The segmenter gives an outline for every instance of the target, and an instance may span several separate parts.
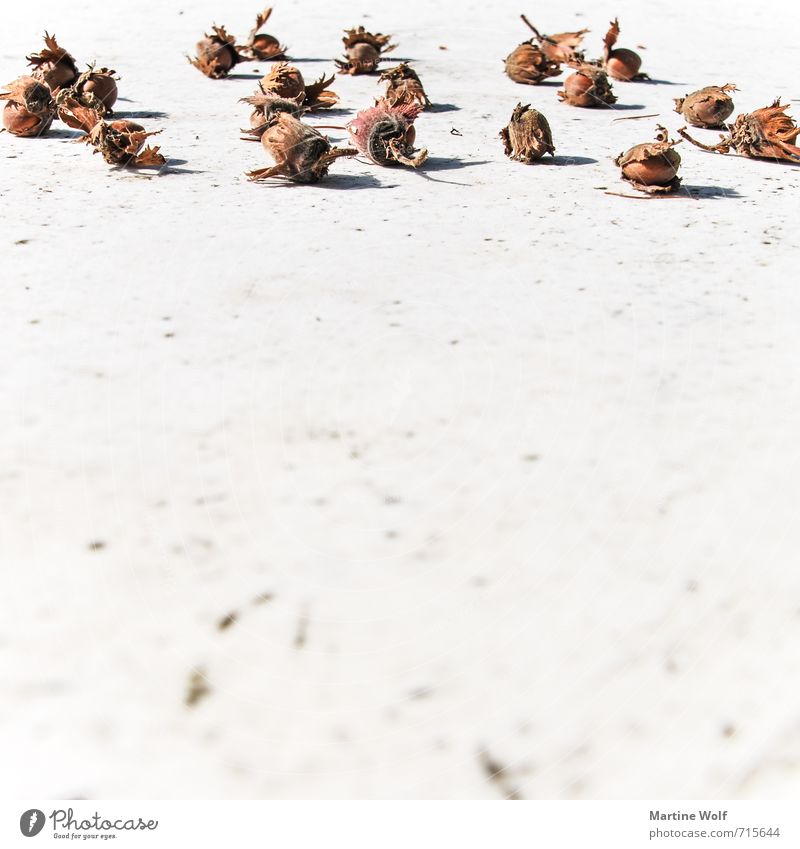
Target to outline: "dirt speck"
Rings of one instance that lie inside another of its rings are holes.
[[[185,697],[185,703],[187,707],[194,707],[211,693],[211,690],[204,670],[198,668],[193,670],[190,675],[187,690]]]

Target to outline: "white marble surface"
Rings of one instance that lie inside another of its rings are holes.
[[[24,796],[147,797],[788,797],[800,791],[800,530],[798,204],[800,169],[683,149],[685,184],[703,189],[698,200],[637,201],[608,196],[601,187],[625,192],[610,158],[651,135],[656,120],[612,120],[657,111],[672,131],[681,125],[670,100],[706,84],[738,83],[737,107],[750,111],[781,95],[799,115],[797,4],[778,2],[776,20],[751,16],[740,2],[554,4],[526,10],[546,32],[588,25],[594,54],[611,15],[620,14],[623,45],[645,44],[645,70],[675,85],[618,85],[620,112],[577,110],[556,102],[556,85],[522,88],[503,77],[501,60],[525,36],[518,3],[279,3],[270,26],[304,60],[338,56],[340,29],[360,23],[397,35],[399,57],[411,57],[434,101],[459,107],[422,116],[417,137],[431,149],[431,168],[420,174],[340,161],[329,185],[309,188],[250,185],[242,172],[267,162],[259,148],[237,140],[251,81],[208,82],[182,58],[213,19],[244,34],[256,9],[244,3],[143,1],[128,15],[105,3],[46,1],[5,10],[0,75],[12,80],[46,27],[79,57],[118,69],[124,110],[154,110],[173,172],[153,178],[113,171],[66,135],[31,142],[0,135],[2,226],[0,517],[4,588],[0,638],[0,789]],[[519,99],[548,114],[561,163],[527,168],[505,160],[496,134]],[[344,109],[363,108],[379,90],[372,77],[337,79]],[[185,702],[193,668],[206,674],[208,692],[190,708]],[[312,79],[332,63],[299,62]],[[491,781],[487,762],[505,769]]]

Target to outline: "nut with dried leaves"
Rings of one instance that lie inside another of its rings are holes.
[[[523,106],[520,102],[514,109],[508,125],[500,132],[500,136],[503,141],[506,156],[516,161],[531,164],[540,159],[546,154],[554,154],[555,149],[549,124],[544,115],[529,105]]]
[[[346,55],[343,60],[335,60],[339,73],[352,75],[373,73],[377,68],[383,55],[395,49],[396,45],[390,43],[392,36],[388,35],[370,33],[361,26],[357,28],[346,30],[343,39]]]
[[[351,148],[332,148],[327,138],[313,128],[287,113],[279,113],[261,135],[261,144],[276,162],[274,166],[248,172],[247,176],[252,181],[260,181],[272,178],[284,178],[293,182],[304,183],[316,183],[326,177],[331,163],[341,157],[355,156],[358,152]]]
[[[260,32],[261,29],[270,17],[273,10],[270,6],[257,15],[255,25],[249,34],[247,43],[238,48],[240,52],[257,61],[267,61],[279,59],[284,57],[287,49],[277,38],[269,34]]]
[[[737,117],[728,135],[721,135],[721,141],[715,145],[711,146],[700,143],[687,134],[684,127],[677,131],[683,138],[704,150],[726,154],[732,150],[744,157],[772,159],[800,163],[800,148],[795,143],[800,132],[792,117],[786,114],[789,104],[781,104],[779,97],[769,106]]]
[[[656,141],[637,145],[620,155],[614,162],[621,168],[623,178],[639,191],[651,194],[668,194],[676,191],[682,182],[677,175],[681,160],[679,153],[674,148],[680,141],[669,140],[667,130],[659,125],[657,129]]]
[[[626,48],[614,48],[620,32],[618,18],[610,23],[610,27],[604,38],[604,45],[603,64],[607,72],[613,79],[623,81],[640,81],[650,79],[646,74],[639,72],[643,61],[637,52]]]
[[[688,123],[694,126],[710,129],[722,128],[726,120],[734,110],[734,103],[729,93],[738,90],[734,84],[727,84],[723,86],[709,86],[689,94],[682,98],[675,99],[675,112],[681,114]]]
[[[422,110],[418,104],[391,105],[384,101],[378,101],[376,106],[359,112],[347,128],[351,139],[359,151],[364,154],[374,163],[382,166],[403,165],[416,168],[423,164],[428,155],[427,149],[415,150],[414,145],[416,137],[414,122]]]
[[[19,137],[37,137],[45,134],[50,127],[56,114],[56,107],[49,87],[43,82],[31,76],[23,76],[8,85],[6,92],[0,92],[0,100],[7,101],[3,110],[3,125],[8,132]]]
[[[582,53],[577,50],[589,30],[585,29],[578,31],[560,33],[552,35],[543,35],[533,26],[525,15],[519,15],[523,21],[534,34],[537,42],[547,58],[552,61],[559,63],[567,64],[571,62],[582,61]]]
[[[88,66],[88,70],[81,74],[75,83],[68,88],[61,89],[55,98],[58,104],[68,99],[90,108],[95,109],[103,114],[109,114],[117,100],[118,94],[116,71],[105,68],[96,70],[94,64]]]
[[[59,116],[69,127],[82,130],[86,135],[81,140],[94,148],[94,153],[100,153],[106,162],[112,165],[136,167],[158,167],[164,165],[166,161],[158,147],[145,146],[145,142],[150,137],[158,134],[162,131],[148,132],[138,123],[128,120],[116,120],[109,122],[102,120],[102,112],[82,105],[76,101],[65,100],[59,107]]]
[[[612,90],[607,74],[601,69],[593,65],[581,64],[576,66],[576,71],[565,80],[564,89],[556,92],[561,101],[574,106],[588,108],[609,106],[615,103],[617,99]]]
[[[424,109],[431,107],[431,102],[428,98],[418,75],[407,63],[404,62],[380,74],[379,82],[387,82],[387,89],[383,99],[391,105],[417,104]]]
[[[324,73],[314,84],[307,85],[300,70],[286,62],[279,62],[274,64],[269,72],[259,83],[259,88],[262,93],[269,93],[277,97],[292,100],[297,100],[308,111],[314,111],[334,106],[338,101],[338,95],[327,87],[334,81],[335,76],[325,77]]]
[[[518,84],[535,85],[550,77],[559,76],[562,72],[559,63],[547,57],[542,48],[531,40],[519,45],[505,60],[505,71],[509,78]]]
[[[207,34],[196,45],[196,56],[188,59],[190,63],[208,77],[212,79],[220,79],[226,77],[235,66],[240,62],[249,60],[249,57],[242,54],[237,50],[235,37],[229,34],[224,27],[213,25],[211,34]]]
[[[241,102],[248,103],[254,107],[250,117],[251,130],[246,132],[259,138],[267,127],[272,123],[279,113],[286,113],[299,119],[306,111],[302,105],[302,95],[295,98],[285,98],[279,97],[271,92],[263,90],[257,94],[241,99]]]
[[[28,63],[33,67],[32,76],[44,82],[54,92],[61,88],[73,85],[81,74],[75,60],[67,51],[60,47],[56,39],[55,35],[51,36],[45,31],[45,48],[38,53],[27,57]]]

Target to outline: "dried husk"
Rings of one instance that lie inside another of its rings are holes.
[[[373,73],[377,68],[383,55],[395,49],[397,45],[390,43],[392,36],[388,35],[370,33],[361,27],[346,30],[343,39],[346,56],[344,60],[335,60],[339,73],[349,75],[366,74]]]
[[[530,22],[525,15],[520,15],[523,21],[535,35],[536,41],[547,58],[559,64],[567,64],[571,62],[582,61],[582,53],[577,50],[589,30],[585,29],[578,31],[560,33],[552,35],[541,34]]]
[[[358,150],[369,158],[373,163],[383,166],[403,165],[417,169],[427,159],[428,153],[427,149],[418,150],[414,148],[416,133],[414,122],[422,110],[418,104],[391,105],[384,101],[379,101],[374,107],[361,111],[348,126],[349,135]]]
[[[260,32],[261,29],[270,17],[273,10],[270,6],[257,15],[255,25],[251,31],[245,44],[237,48],[241,54],[258,61],[269,61],[284,58],[286,53],[287,47],[281,43],[277,38],[269,34]]]
[[[45,31],[45,48],[38,53],[26,57],[28,62],[33,68],[32,75],[37,79],[46,83],[53,93],[61,88],[73,85],[77,80],[80,74],[76,61],[67,51],[60,47],[54,34],[51,36]]]
[[[613,79],[621,81],[644,81],[649,79],[647,74],[640,72],[642,61],[638,53],[627,48],[614,48],[620,32],[618,18],[610,23],[610,27],[604,38],[603,65],[607,72]]]
[[[212,79],[221,79],[227,76],[230,72],[239,62],[247,61],[251,58],[237,51],[235,37],[229,34],[224,27],[219,27],[215,25],[211,34],[206,34],[202,40],[196,45],[196,56],[188,59],[190,63],[208,77]]]
[[[289,100],[298,100],[308,112],[333,107],[338,101],[338,94],[327,88],[335,79],[335,74],[327,78],[324,74],[312,84],[306,85],[301,71],[287,62],[280,62],[274,64],[268,74],[260,81],[259,86],[263,93],[270,93],[277,97]]]
[[[800,163],[800,147],[795,145],[800,129],[786,112],[790,104],[781,104],[779,97],[769,106],[737,117],[728,135],[721,135],[721,141],[715,145],[711,146],[700,143],[687,134],[684,127],[677,132],[685,139],[696,146],[706,150],[725,154],[732,150],[745,157],[781,160]]]
[[[6,130],[15,136],[29,138],[44,135],[50,127],[56,114],[56,107],[49,87],[42,81],[31,76],[23,76],[6,86],[7,91],[0,92],[0,100],[7,101],[3,110],[3,123]]]
[[[300,183],[317,183],[325,177],[332,162],[341,157],[356,156],[357,150],[350,148],[332,148],[328,139],[313,128],[287,113],[279,113],[261,135],[262,145],[275,161],[274,166],[248,172],[247,176],[252,181],[261,181],[272,178],[283,178]]]
[[[674,148],[680,141],[669,140],[667,131],[660,125],[657,129],[656,141],[637,145],[620,155],[615,162],[622,170],[622,178],[630,183],[636,190],[650,194],[667,194],[676,192],[682,182],[677,174],[682,159]]]
[[[70,127],[81,130],[86,134],[81,140],[94,148],[94,153],[100,153],[108,164],[132,167],[158,167],[164,165],[166,161],[158,147],[145,146],[145,141],[162,131],[149,132],[136,122],[125,120],[104,121],[100,111],[87,107],[75,101],[66,100],[59,107],[59,117]]]
[[[303,96],[291,99],[279,97],[270,91],[262,91],[250,97],[242,98],[241,102],[248,103],[254,107],[250,117],[251,130],[243,132],[260,138],[264,131],[273,121],[279,113],[287,113],[299,119],[305,111],[302,104]]]
[[[565,88],[557,92],[559,99],[571,105],[585,108],[604,107],[614,104],[617,99],[613,92],[607,75],[604,70],[594,65],[584,64],[575,65],[576,71],[565,80]]]
[[[549,124],[544,115],[529,105],[518,103],[513,112],[508,125],[500,132],[500,136],[503,141],[506,156],[516,161],[531,164],[542,158],[546,154],[554,154],[555,149]]]
[[[432,105],[416,72],[406,63],[402,63],[380,74],[379,82],[387,82],[387,88],[383,99],[391,105],[417,104],[424,109],[430,108]]]
[[[709,86],[689,94],[682,98],[675,99],[675,112],[681,114],[688,123],[694,126],[709,129],[718,129],[724,127],[724,123],[734,110],[734,103],[729,93],[738,90],[734,84],[728,84],[721,86]]]
[[[107,68],[95,69],[95,65],[89,65],[88,70],[82,73],[74,85],[60,90],[56,96],[56,102],[61,103],[67,100],[75,101],[86,107],[96,110],[105,115],[110,114],[118,96],[116,71]]]
[[[558,62],[548,58],[542,48],[532,39],[519,45],[505,60],[505,72],[514,82],[529,85],[535,85],[548,78],[560,75],[562,70]]]

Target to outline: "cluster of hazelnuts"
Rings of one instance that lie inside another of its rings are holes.
[[[45,49],[26,57],[32,71],[9,84],[0,96],[6,102],[3,111],[3,129],[16,136],[28,138],[45,136],[55,120],[60,119],[69,126],[82,132],[80,139],[102,155],[107,162],[114,165],[148,167],[164,165],[165,161],[158,148],[145,146],[145,140],[156,133],[148,132],[139,124],[129,120],[105,120],[111,115],[118,96],[117,77],[114,70],[89,64],[86,71],[81,72],[74,57],[59,45],[55,36],[44,32]]]
[[[395,48],[391,36],[367,31],[363,26],[346,30],[343,39],[344,57],[335,60],[336,72],[307,84],[300,70],[287,60],[287,47],[276,37],[262,31],[273,10],[269,8],[257,15],[255,26],[241,43],[223,27],[214,26],[196,45],[195,56],[188,58],[191,64],[211,79],[223,79],[240,62],[271,60],[273,64],[252,95],[240,99],[252,108],[249,128],[243,131],[247,140],[260,142],[273,161],[273,165],[248,172],[247,177],[254,182],[278,178],[300,183],[317,183],[327,175],[330,166],[336,159],[363,154],[375,165],[419,167],[427,159],[427,150],[415,148],[416,133],[415,122],[420,113],[432,105],[415,70],[403,61],[379,74],[378,82],[385,85],[385,92],[372,106],[362,110],[345,126],[339,128],[347,131],[352,146],[333,148],[325,136],[303,119],[306,114],[332,108],[339,102],[339,95],[330,87],[338,74],[346,76],[377,73],[384,56]]]
[[[610,80],[625,82],[649,81],[649,77],[641,71],[642,59],[634,50],[616,47],[620,31],[618,19],[613,20],[604,38],[602,58],[589,61],[580,49],[588,29],[543,36],[523,14],[522,20],[535,36],[521,44],[505,59],[506,74],[517,84],[534,85],[562,73],[562,64],[572,69],[557,97],[564,103],[582,108],[608,108],[617,102]],[[720,86],[709,86],[675,100],[675,111],[694,127],[727,131],[716,145],[707,145],[692,138],[683,127],[677,131],[682,138],[707,151],[726,153],[732,150],[745,157],[778,159],[800,162],[800,149],[795,145],[800,129],[786,113],[788,106],[776,100],[771,106],[738,116],[732,125],[725,124],[735,109],[731,93],[737,90],[733,83]],[[659,124],[654,141],[638,144],[621,154],[614,162],[621,168],[621,175],[633,188],[651,195],[667,195],[675,192],[681,184],[678,172],[682,159],[674,147],[681,141],[670,140],[666,129]],[[530,165],[555,151],[551,129],[545,115],[521,102],[514,110],[508,124],[500,133],[507,157]]]

